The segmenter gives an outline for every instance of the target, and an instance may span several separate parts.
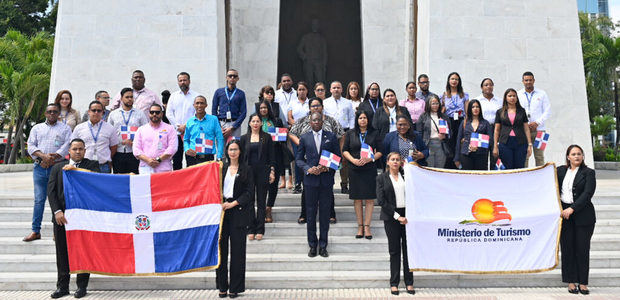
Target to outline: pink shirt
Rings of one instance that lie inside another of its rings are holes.
[[[508,113],[508,116],[510,121],[512,125],[514,125],[514,121],[516,116],[516,113]],[[511,130],[509,135],[512,136],[516,136],[515,132],[513,131],[515,130]]]
[[[145,155],[152,158],[156,158],[164,154],[174,155],[178,146],[177,134],[175,128],[171,125],[161,122],[158,127],[154,127],[149,123],[140,127],[136,133],[133,144],[133,152],[134,156]],[[155,173],[170,171],[172,170],[172,157],[162,161],[154,170]],[[140,167],[149,166],[146,162],[140,160]]]
[[[422,99],[416,98],[415,100],[411,100],[407,98],[408,99],[402,100],[400,101],[399,105],[407,108],[411,116],[413,123],[416,123],[420,116],[424,113],[425,105],[425,101]]]
[[[144,112],[147,117],[149,114],[150,106],[155,103],[163,106],[162,102],[158,95],[154,92],[146,88],[141,89],[143,90],[133,90],[133,98],[134,100],[133,107]],[[121,99],[120,91],[114,98],[112,102],[112,110],[119,108],[121,104]]]

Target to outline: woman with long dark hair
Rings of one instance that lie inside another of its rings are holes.
[[[220,298],[226,297],[228,292],[231,299],[245,291],[246,238],[247,228],[250,222],[250,207],[252,206],[253,182],[252,172],[248,166],[239,159],[243,156],[243,150],[239,140],[232,139],[228,144],[225,151],[226,160],[223,166],[221,174],[223,198],[222,207],[224,211],[219,247],[221,264],[216,270],[216,286],[219,291]],[[230,246],[230,277],[228,273],[228,262],[229,244]]]
[[[382,109],[378,110],[375,114],[372,121],[372,126],[379,131],[380,138],[383,139],[387,133],[396,131],[396,121],[398,117],[403,116],[409,120],[410,127],[412,127],[411,117],[408,110],[404,106],[399,106],[395,91],[389,88],[383,91],[383,104]]]
[[[462,125],[458,127],[457,143],[455,151],[454,160],[456,167],[462,166],[462,169],[467,170],[488,170],[488,148],[480,147],[471,144],[471,137],[473,133],[482,134],[489,136],[492,136],[492,131],[493,129],[490,123],[484,119],[481,108],[481,104],[478,100],[474,99],[468,102],[466,117]],[[492,143],[489,139],[488,144]]]
[[[429,150],[429,155],[426,160],[429,167],[444,168],[447,157],[451,156],[452,151],[448,144],[448,139],[451,132],[449,117],[442,112],[442,105],[437,95],[433,94],[428,97],[428,102],[425,107],[425,111],[418,120],[416,128]],[[446,121],[446,132],[440,132],[440,120]]]
[[[350,162],[349,179],[350,188],[349,193],[349,199],[353,199],[358,227],[356,238],[361,238],[372,239],[372,234],[370,228],[376,194],[375,183],[377,174],[375,161],[381,158],[381,141],[378,136],[378,132],[369,125],[368,117],[368,113],[362,110],[357,110],[355,118],[355,129],[347,131],[345,135],[342,156]],[[367,148],[368,151],[373,153],[374,158],[366,157],[362,157],[362,148]],[[363,203],[365,203],[366,213],[363,213]]]
[[[80,120],[78,111],[72,108],[72,93],[68,90],[62,90],[58,92],[54,102],[56,104],[60,106],[60,111],[58,121],[59,121],[67,125],[73,130]]]
[[[493,150],[493,155],[495,158],[499,157],[506,169],[524,168],[525,160],[532,154],[532,146],[530,132],[528,125],[528,118],[525,110],[520,104],[518,99],[516,90],[509,88],[504,93],[502,109],[497,110],[495,119],[494,140],[495,146]]]
[[[275,160],[274,147],[271,136],[262,130],[263,123],[261,117],[257,114],[252,114],[249,118],[247,133],[240,138],[240,145],[244,151],[243,162],[251,167],[255,191],[256,210],[252,206],[251,221],[249,227],[248,240],[262,240],[265,231],[266,197],[269,185],[275,181]]]
[[[560,238],[562,257],[562,281],[568,284],[568,292],[575,294],[579,292],[585,295],[589,294],[588,288],[590,243],[596,220],[596,216],[592,200],[596,187],[596,180],[595,171],[585,165],[583,149],[577,145],[570,145],[566,152],[566,165],[557,168],[557,176],[560,189],[560,196],[563,209],[561,215],[563,220]]]
[[[373,118],[375,113],[383,107],[383,101],[381,97],[381,92],[380,87],[377,82],[373,82],[368,85],[362,102],[358,108],[359,110],[363,110],[368,113],[369,119],[370,124],[372,124]]]
[[[351,100],[354,111],[357,111],[358,107],[362,103],[362,99],[360,93],[360,87],[359,83],[355,81],[351,81],[347,86],[344,97],[350,100]]]
[[[460,125],[465,116],[467,104],[469,100],[469,95],[463,91],[461,76],[457,72],[453,72],[448,75],[445,90],[441,98],[441,101],[443,105],[443,111],[450,119],[450,127],[456,129]],[[456,149],[456,143],[457,133],[450,135],[449,144],[451,149]],[[455,164],[450,159],[445,167],[451,168],[455,168]]]

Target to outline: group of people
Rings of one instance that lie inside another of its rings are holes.
[[[297,223],[306,224],[310,257],[329,257],[327,249],[329,226],[337,222],[334,206],[334,170],[319,163],[323,150],[342,158],[339,166],[341,191],[353,199],[358,227],[354,238],[372,239],[371,222],[375,198],[381,207],[381,215],[389,244],[392,293],[398,293],[401,254],[408,293],[415,293],[412,275],[407,266],[405,226],[405,191],[401,165],[408,160],[431,167],[476,170],[494,169],[498,157],[507,169],[523,168],[533,151],[537,165],[544,164],[543,151],[532,147],[533,138],[538,131],[543,131],[550,114],[549,100],[545,92],[534,87],[534,75],[528,71],[522,75],[523,90],[507,89],[501,101],[494,95],[492,78],[484,78],[481,83],[481,95],[471,100],[463,90],[460,75],[455,72],[449,74],[444,91],[440,96],[429,91],[429,77],[424,74],[404,86],[408,98],[399,101],[393,88],[382,91],[377,82],[370,83],[363,94],[359,83],[351,82],[345,87],[338,80],[329,84],[330,97],[326,97],[327,85],[320,82],[311,87],[302,80],[294,84],[291,74],[282,74],[277,90],[268,85],[261,88],[244,134],[240,131],[247,114],[245,92],[237,87],[239,72],[230,68],[226,74],[226,86],[213,92],[211,114],[207,113],[207,98],[190,88],[190,75],[184,71],[177,75],[178,92],[162,92],[163,99],[145,87],[144,73],[138,69],[132,73],[132,87],[121,89],[109,111],[110,94],[99,90],[81,120],[77,111],[71,107],[72,97],[68,90],[62,90],[45,110],[46,121],[33,127],[28,142],[28,151],[35,160],[34,172],[35,202],[31,232],[23,241],[40,239],[41,222],[46,196],[58,203],[65,202],[57,187],[62,184],[61,168],[86,165],[97,172],[147,174],[181,169],[185,158],[187,166],[209,161],[224,159],[222,176],[224,217],[220,248],[223,257],[227,257],[230,243],[230,283],[226,258],[218,269],[216,282],[221,296],[235,297],[244,290],[246,240],[263,240],[266,222],[273,222],[272,210],[279,189],[284,187],[286,169],[294,179],[293,193],[301,194],[301,213]],[[58,289],[52,296],[62,296],[68,292],[68,263],[63,235],[64,205],[54,204],[52,208],[59,274]],[[473,133],[489,135],[488,147],[473,146],[470,142]],[[88,277],[77,282],[84,295]],[[286,134],[286,140],[274,138],[282,128]],[[319,237],[316,232],[317,213],[319,221]]]

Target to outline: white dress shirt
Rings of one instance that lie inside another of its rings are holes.
[[[480,101],[482,114],[484,119],[486,120],[494,127],[496,112],[502,107],[503,101],[495,96],[495,95],[490,99],[485,98],[482,94],[474,98]]]
[[[404,180],[400,173],[398,173],[398,178],[397,182],[391,174],[388,175],[392,183],[394,191],[396,198],[396,208],[405,208],[405,185]],[[396,211],[394,214],[394,219],[398,219],[400,216]]]
[[[293,118],[296,122],[302,118],[308,115],[309,109],[308,103],[308,99],[306,99],[302,104],[297,98],[295,101],[291,101],[289,104],[288,111],[291,111],[292,113]]]
[[[550,101],[546,93],[542,90],[536,88],[530,93],[526,93],[524,89],[519,90],[517,93],[521,106],[525,109],[528,116],[529,122],[536,122],[538,125],[537,130],[545,130],[545,121],[550,117],[551,113],[550,105]]]
[[[194,99],[201,94],[197,92],[190,89],[186,95],[180,90],[171,94],[167,107],[166,112],[166,116],[170,122],[170,124],[177,128],[181,125],[184,125],[191,118],[195,115],[195,110],[193,106]]]
[[[576,168],[573,170],[569,167],[568,166],[566,174],[563,181],[561,189],[562,189],[561,201],[564,203],[568,204],[572,204],[574,202],[573,199],[573,191],[572,191],[574,179],[576,174],[579,169],[580,168]]]
[[[285,124],[288,119],[287,114],[289,107],[290,103],[294,101],[298,101],[297,97],[297,93],[295,89],[291,88],[291,92],[287,92],[282,89],[278,89],[275,93],[275,99],[274,97],[275,102],[279,103],[280,109],[279,115],[281,119]]]
[[[333,97],[329,97],[323,101],[324,111],[325,114],[337,120],[343,129],[349,129],[354,128],[355,116],[355,111],[350,100],[343,97],[336,99]]]
[[[229,167],[225,176],[223,190],[223,197],[228,199],[229,198],[233,198],[234,186],[235,179],[236,175],[232,175]]]

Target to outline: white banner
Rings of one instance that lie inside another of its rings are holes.
[[[521,273],[546,271],[555,268],[558,262],[559,231],[561,224],[561,209],[554,164],[548,164],[539,168],[503,171],[462,171],[424,168],[414,164],[405,164],[407,236],[409,266],[412,271],[426,271],[476,273]]]

